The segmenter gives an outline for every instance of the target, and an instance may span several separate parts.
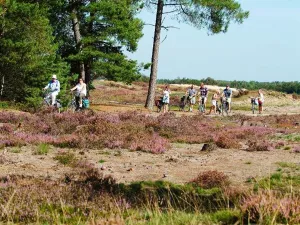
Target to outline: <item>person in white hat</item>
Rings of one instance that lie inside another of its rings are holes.
[[[49,89],[51,98],[51,104],[54,105],[55,103],[56,97],[60,91],[60,83],[57,79],[57,77],[54,73],[52,76],[51,82],[50,80],[49,82],[43,89],[44,91]]]

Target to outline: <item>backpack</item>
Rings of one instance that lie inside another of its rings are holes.
[[[86,98],[82,100],[83,108],[89,108],[89,103],[90,105],[89,101],[90,100]]]

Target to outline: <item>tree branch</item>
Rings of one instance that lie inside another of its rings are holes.
[[[168,12],[164,12],[163,14],[167,14],[172,13],[178,11],[178,9],[174,10]]]
[[[181,29],[179,27],[171,26],[162,26],[160,27],[166,30],[173,29]],[[155,28],[155,24],[148,24],[144,23],[144,25],[154,26]]]

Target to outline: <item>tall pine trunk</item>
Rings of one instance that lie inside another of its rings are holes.
[[[80,53],[82,50],[81,35],[80,31],[80,27],[77,15],[77,11],[75,7],[76,6],[73,6],[72,11],[72,18],[73,30],[77,47]],[[85,74],[85,67],[83,62],[79,62],[80,73],[80,77],[84,80],[86,79]]]
[[[149,84],[148,93],[146,102],[145,107],[151,110],[153,109],[153,106],[155,98],[155,93],[157,76],[158,64],[159,49],[160,45],[160,38],[162,22],[163,9],[164,5],[163,0],[158,0],[156,18],[155,28],[154,35],[153,46],[152,57],[151,64],[152,62]]]

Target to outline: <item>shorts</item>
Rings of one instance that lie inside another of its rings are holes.
[[[215,106],[216,106],[217,101],[216,100],[212,100],[212,105]]]
[[[189,100],[191,104],[195,104],[196,103],[196,99],[195,96],[193,97],[189,97]]]
[[[204,97],[204,103],[206,103],[207,99],[207,97]],[[202,100],[202,96],[200,96],[199,101],[201,101]]]
[[[262,104],[264,103],[260,100],[258,100],[259,107],[260,106],[264,105]]]
[[[231,98],[227,98],[227,102],[230,103],[231,103]]]

